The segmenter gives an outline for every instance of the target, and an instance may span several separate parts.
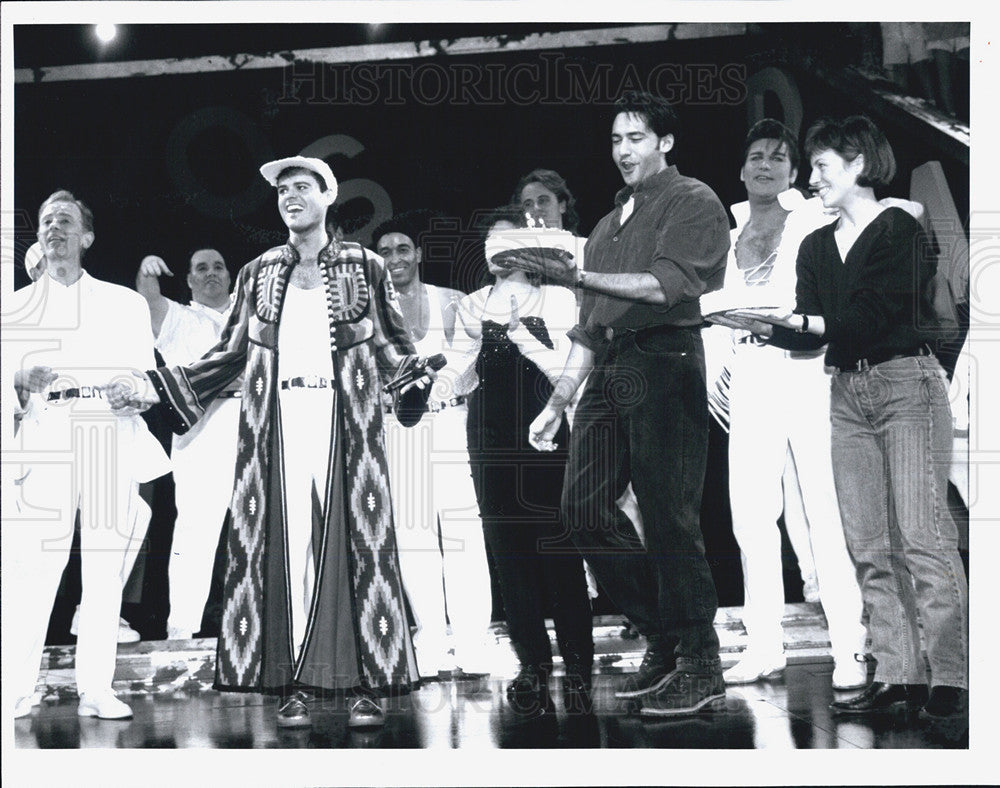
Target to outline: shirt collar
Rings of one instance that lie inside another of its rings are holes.
[[[81,268],[81,275],[76,281],[69,285],[64,285],[46,273],[32,284],[37,285],[47,280],[46,284],[53,288],[49,291],[56,293],[63,291],[68,292],[79,290],[87,290],[91,289],[95,280],[90,276],[86,270]]]
[[[802,206],[806,201],[806,199],[799,190],[793,187],[786,190],[778,194],[777,198],[779,203],[783,209],[790,212]],[[750,206],[749,201],[742,201],[731,206],[730,210],[736,222],[737,227],[743,227],[749,219],[750,211]]]
[[[626,186],[619,191],[616,195],[615,200],[616,205],[621,206],[634,194],[639,194],[649,191],[655,191],[663,188],[679,174],[675,165],[668,165],[665,169],[645,179],[634,187],[630,186]]]

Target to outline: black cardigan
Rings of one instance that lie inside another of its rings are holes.
[[[937,262],[934,246],[917,221],[908,212],[893,207],[883,211],[861,232],[842,263],[834,234],[836,222],[812,232],[801,243],[797,259],[796,313],[823,316],[826,325],[824,335],[801,334],[783,327],[775,327],[770,343],[786,349],[815,349],[827,343],[826,365],[849,370],[863,357],[875,364],[896,355],[910,355],[934,337],[934,312],[929,300],[929,285],[935,274]]]

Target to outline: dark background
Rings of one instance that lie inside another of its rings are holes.
[[[764,67],[778,67],[792,79],[802,103],[802,131],[822,115],[871,114],[890,138],[899,166],[896,181],[878,196],[908,197],[910,169],[930,159],[941,161],[961,217],[968,216],[968,161],[942,136],[887,111],[871,93],[847,91],[836,77],[847,66],[879,58],[877,24],[810,23],[749,26],[745,35],[541,51],[495,51],[485,54],[391,61],[395,74],[431,73],[431,63],[452,79],[462,68],[494,79],[479,84],[484,100],[454,100],[455,84],[435,96],[436,81],[421,93],[405,78],[390,92],[384,80],[365,94],[363,63],[329,67],[299,63],[285,68],[57,82],[21,82],[15,85],[15,269],[18,285],[27,282],[20,260],[33,239],[36,208],[54,189],[67,188],[90,205],[95,215],[96,240],[84,263],[92,275],[131,287],[142,256],[160,254],[178,275],[162,282],[166,296],[188,300],[183,274],[193,248],[218,247],[233,270],[287,237],[271,189],[256,171],[265,160],[296,154],[328,135],[346,135],[364,147],[354,155],[326,155],[346,197],[338,209],[349,238],[369,244],[377,206],[359,193],[385,192],[388,210],[432,209],[445,218],[425,240],[425,280],[469,291],[481,283],[476,215],[508,201],[518,177],[539,166],[560,171],[576,197],[583,235],[609,210],[622,181],[610,158],[611,105],[622,87],[634,87],[658,68],[675,70],[657,85],[677,102],[682,123],[672,158],[682,172],[707,182],[726,205],[746,198],[739,176],[743,138],[751,120],[747,81]],[[308,47],[450,39],[484,34],[514,40],[530,32],[610,27],[605,23],[571,25],[131,25],[110,49],[97,51],[88,26],[18,26],[14,32],[15,68],[212,55],[264,54]],[[702,519],[722,605],[741,604],[742,584],[738,550],[731,535],[726,476],[726,435],[713,426]],[[165,620],[165,565],[172,525],[172,484],[167,478],[157,485],[142,608],[134,617],[144,636],[157,636]],[[525,79],[519,92],[510,75],[527,66],[554,79],[542,85]],[[793,559],[786,561],[788,600],[802,599]],[[786,121],[778,95],[766,94],[763,114]],[[290,88],[292,74],[306,78],[297,94]],[[808,166],[800,166],[799,185],[808,183]],[[360,92],[345,96],[346,79]]]

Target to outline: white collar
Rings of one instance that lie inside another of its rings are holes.
[[[778,194],[777,198],[779,203],[783,209],[790,212],[802,206],[806,201],[806,199],[799,190],[793,187],[786,190]],[[736,221],[737,228],[741,228],[746,224],[749,219],[750,213],[750,205],[749,201],[743,201],[732,205],[730,210]]]

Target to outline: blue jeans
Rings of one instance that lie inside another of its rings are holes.
[[[686,671],[720,673],[719,642],[713,623],[717,607],[716,589],[705,557],[700,522],[700,509],[707,457],[708,421],[704,352],[699,329],[663,327],[616,334],[607,351],[598,356],[575,414],[562,501],[563,518],[574,543],[587,560],[604,592],[654,646],[682,659]],[[631,480],[643,521],[645,546],[627,516],[615,504]]]
[[[947,483],[953,435],[946,375],[933,355],[893,359],[860,371],[845,371],[834,376],[831,395],[832,449],[836,487],[848,546],[854,560],[868,617],[873,656],[878,660],[875,680],[888,683],[926,684],[926,667],[921,657],[917,613],[922,625],[932,684],[968,688],[968,585],[957,548],[957,531],[947,506]]]

